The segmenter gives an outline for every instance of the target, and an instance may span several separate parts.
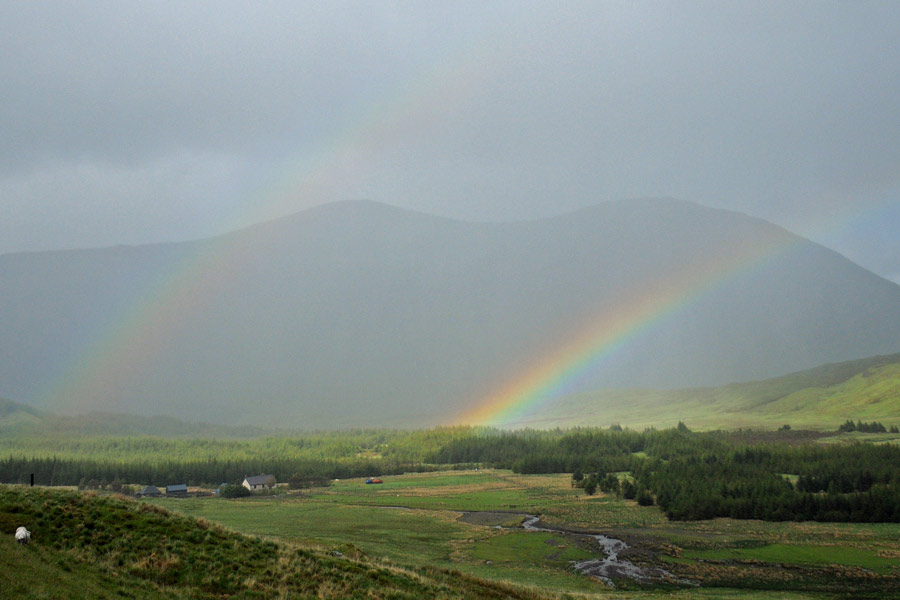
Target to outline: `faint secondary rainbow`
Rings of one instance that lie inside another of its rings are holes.
[[[483,76],[483,54],[494,31],[485,28],[484,38],[462,40],[446,54],[380,96],[360,99],[340,126],[324,133],[316,144],[289,157],[253,196],[225,214],[210,216],[223,229],[234,229],[274,215],[291,213],[294,206],[310,206],[327,200],[330,183],[339,180],[348,169],[374,155],[408,129],[427,127],[432,119],[440,118],[434,107],[448,108],[448,103],[465,98],[472,81]],[[114,393],[127,380],[141,373],[141,369],[165,348],[166,343],[197,316],[240,266],[237,262],[241,254],[234,245],[233,236],[223,235],[210,243],[198,244],[198,249],[145,282],[119,313],[106,316],[102,324],[97,325],[89,341],[71,353],[36,398],[42,408],[67,412],[102,410],[115,403]]]
[[[620,299],[612,309],[606,310],[589,322],[577,336],[558,345],[550,352],[458,419],[460,423],[500,426],[513,423],[519,423],[565,392],[566,387],[587,370],[601,364],[630,341],[713,289],[765,263],[767,259],[787,250],[803,239],[788,235],[780,235],[775,232],[748,243],[738,243],[704,261],[686,266],[665,279],[652,282],[639,291]]]

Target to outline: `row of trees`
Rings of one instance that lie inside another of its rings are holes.
[[[577,470],[572,476],[573,486],[582,488],[587,495],[594,495],[598,490],[605,493],[615,495],[620,498],[637,501],[641,506],[651,506],[655,503],[652,495],[644,486],[637,484],[629,477],[620,477],[613,473],[608,473],[604,476],[598,473],[590,474],[586,476]]]
[[[900,447],[888,444],[796,444],[800,434],[786,429],[764,443],[749,443],[725,432],[693,433],[682,423],[674,429],[634,431],[619,427],[542,431],[505,431],[483,428],[445,428],[416,432],[352,431],[344,441],[336,434],[322,434],[310,440],[281,438],[260,441],[258,447],[247,441],[234,442],[235,455],[220,454],[218,458],[187,456],[176,459],[105,459],[9,456],[0,460],[0,482],[27,483],[32,472],[40,485],[76,485],[83,482],[152,484],[185,483],[192,485],[236,482],[248,474],[273,473],[279,481],[294,481],[299,487],[313,481],[483,465],[512,469],[519,473],[576,473],[576,483],[590,493],[601,491],[649,504],[656,502],[671,519],[701,519],[720,516],[777,520],[864,521],[900,521]],[[340,456],[330,458],[321,452],[327,447]],[[165,441],[143,442],[148,448],[155,444],[165,447]],[[199,441],[189,447],[202,448]]]
[[[800,476],[795,486],[788,477],[769,470],[761,464],[741,463],[732,456],[722,460],[698,461],[683,457],[664,463],[652,459],[636,465],[635,478],[654,492],[657,503],[671,520],[691,520],[725,517],[741,519],[877,522],[900,522],[900,481],[894,476],[879,484],[853,477],[848,472],[840,475],[847,481],[857,481],[840,490],[833,484],[825,491],[805,489],[801,484],[806,476]],[[844,454],[852,454],[852,449],[842,449]]]
[[[685,426],[662,431],[577,430],[561,434],[552,432],[547,434],[507,432],[456,440],[441,450],[449,455],[493,459],[495,465],[508,467],[520,473],[574,472],[573,482],[591,495],[598,490],[631,499],[644,490],[643,504],[657,503],[670,519],[691,520],[719,517],[789,520],[900,522],[900,446],[862,443],[822,445],[793,445],[790,430],[784,429],[785,442],[751,445],[737,442],[726,433],[693,433]]]
[[[883,433],[900,433],[900,429],[896,425],[892,425],[889,430],[881,423],[876,421],[869,423],[865,423],[860,420],[854,423],[853,421],[848,419],[846,422],[839,426],[838,431],[843,432]]]
[[[301,460],[296,459],[225,461],[214,460],[181,462],[173,460],[159,463],[94,461],[83,459],[31,458],[10,456],[0,460],[0,482],[28,484],[32,473],[38,485],[78,485],[82,487],[107,487],[114,484],[121,486],[122,482],[161,485],[184,483],[189,485],[218,484],[222,482],[238,483],[247,475],[273,473],[279,481],[295,482],[297,487],[303,487],[310,482],[384,474],[434,470],[438,467],[421,464],[405,464],[393,462],[361,459],[353,461]]]

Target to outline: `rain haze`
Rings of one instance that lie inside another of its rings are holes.
[[[900,0],[0,0],[0,538],[0,598],[347,598],[390,599],[731,598],[900,598]]]
[[[0,253],[174,241],[206,237],[337,200],[366,199],[454,218],[481,221],[535,219],[610,200],[665,196],[748,213],[824,244],[882,276],[900,282],[900,111],[900,5],[892,2],[649,2],[487,2],[218,2],[9,2],[0,7]]]

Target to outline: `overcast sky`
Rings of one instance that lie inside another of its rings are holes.
[[[900,2],[574,2],[476,1],[216,2],[2,2],[0,11],[0,252],[147,243],[204,237],[335,200],[367,199],[463,219],[500,220],[543,217],[608,200],[647,196],[669,196],[759,216],[830,246],[883,276],[900,278]]]

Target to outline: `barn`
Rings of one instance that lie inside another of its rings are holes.
[[[183,497],[188,495],[188,489],[186,484],[177,484],[175,485],[170,485],[166,486],[166,496],[179,496]]]
[[[151,485],[147,485],[135,494],[139,497],[158,497],[162,496],[162,491],[155,486]]]

